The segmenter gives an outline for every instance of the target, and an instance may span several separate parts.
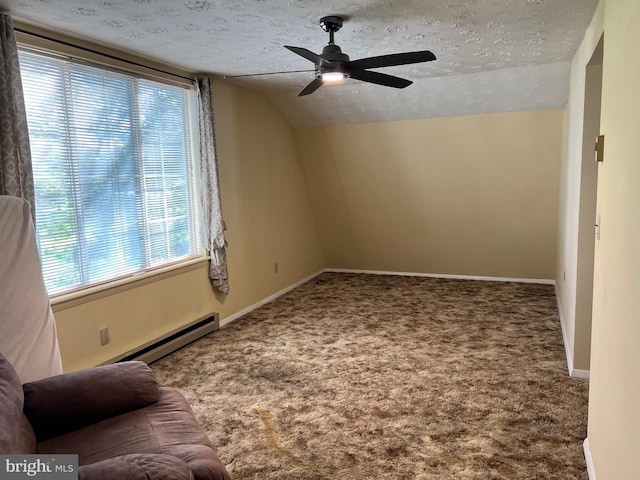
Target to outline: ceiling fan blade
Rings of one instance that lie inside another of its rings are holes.
[[[410,52],[386,55],[364,58],[344,63],[343,67],[347,69],[357,69],[362,70],[367,69],[401,65],[426,62],[436,60],[435,55],[429,51],[417,51],[415,52]]]
[[[321,86],[322,86],[324,82],[321,78],[315,78],[312,82],[307,85],[298,95],[299,96],[305,96],[311,94]]]
[[[351,78],[371,83],[397,88],[406,88],[414,82],[402,78],[381,73],[362,70],[350,70],[348,71],[350,78]]]
[[[317,65],[330,65],[331,63],[320,56],[314,53],[307,49],[300,47],[288,46],[284,46],[289,50],[301,56],[306,59],[311,61]]]

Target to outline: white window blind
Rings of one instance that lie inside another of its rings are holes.
[[[36,230],[47,288],[53,295],[133,275],[203,254],[199,233],[192,148],[194,129],[191,121],[193,93],[190,89],[152,81],[125,74],[21,50],[20,60],[32,155],[36,201]]]

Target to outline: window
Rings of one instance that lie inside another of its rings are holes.
[[[32,155],[36,202],[37,235],[47,288],[51,294],[66,292],[133,275],[155,268],[203,255],[197,215],[193,148],[195,131],[192,120],[194,92],[189,88],[157,82],[126,74],[27,51],[20,51],[20,61]]]

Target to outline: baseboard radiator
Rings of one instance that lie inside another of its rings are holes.
[[[140,347],[133,352],[129,352],[117,360],[118,362],[134,360],[142,361],[148,364],[158,360],[211,333],[219,329],[219,314],[215,313],[204,319],[196,321],[174,332],[168,334]]]

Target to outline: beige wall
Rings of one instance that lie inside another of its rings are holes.
[[[563,111],[552,110],[329,127],[295,129],[295,133],[319,230],[326,267],[333,268],[543,279],[552,279],[555,275],[558,185]]]
[[[636,0],[606,0],[604,30],[605,34],[601,126],[601,131],[606,137],[604,162],[600,167],[598,177],[598,212],[602,219],[601,239],[596,242],[592,346],[588,438],[597,480],[640,479],[640,443],[637,438],[640,431],[640,377],[638,373],[640,362],[640,163],[640,55],[637,50],[640,43],[640,2]]]
[[[323,265],[318,238],[291,128],[271,106],[256,94],[219,81],[215,83],[215,100],[218,153],[223,210],[228,228],[227,234],[231,289],[229,296],[215,295],[208,282],[206,264],[200,264],[174,272],[80,300],[54,305],[64,369],[68,371],[103,363],[156,338],[213,312],[219,312],[222,320],[260,301],[321,270]],[[104,326],[110,327],[111,343],[100,348],[98,330]],[[278,273],[273,269],[276,261],[279,266]]]
[[[596,113],[594,107],[599,110],[599,91],[601,80],[594,69],[589,74],[590,89],[587,89],[587,67],[602,36],[604,23],[604,4],[600,4],[572,62],[568,103],[565,118],[560,186],[558,242],[558,256],[555,277],[570,371],[580,370],[584,373],[589,370],[591,326],[591,281],[593,265],[593,226],[595,221],[592,204],[595,196],[597,171],[593,157],[593,144],[595,134],[586,132],[585,128],[591,132],[590,120]],[[587,158],[588,143],[591,143],[591,159]]]
[[[324,269],[324,265],[314,218],[298,155],[294,136],[291,128],[266,100],[256,93],[218,81],[215,93],[216,128],[222,195],[222,205],[228,229],[227,235],[232,291],[222,306],[222,319]],[[277,275],[274,268],[276,261],[278,265]]]
[[[58,303],[52,300],[64,370],[70,371],[107,362],[148,342],[193,321],[205,318],[217,309],[211,287],[207,283],[207,263],[201,263],[173,272],[92,294],[79,299]],[[101,348],[98,333],[101,327],[109,327],[111,343]]]

